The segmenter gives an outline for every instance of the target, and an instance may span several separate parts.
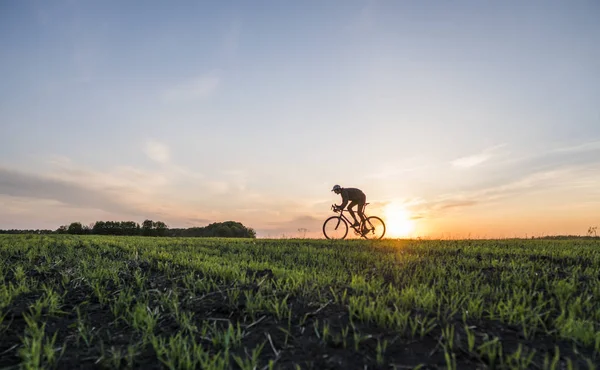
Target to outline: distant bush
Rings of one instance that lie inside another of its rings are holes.
[[[89,226],[83,225],[79,222],[74,222],[69,225],[63,225],[54,231],[50,230],[20,230],[16,229],[4,230],[0,230],[0,234],[64,234],[81,235],[148,236],[195,237],[221,237],[244,238],[256,238],[256,233],[254,229],[249,228],[238,222],[233,221],[219,222],[212,223],[205,227],[179,228],[174,228],[170,229],[164,222],[160,221],[145,220],[141,225],[133,221],[98,221]]]
[[[0,234],[51,234],[56,233],[55,231],[46,229],[13,229],[1,230],[0,228]]]
[[[183,229],[169,229],[166,234],[170,236],[191,237],[224,237],[247,238],[256,238],[256,233],[254,229],[245,227],[243,224],[233,221],[227,221],[225,222],[218,222],[212,223],[205,227],[198,227]]]

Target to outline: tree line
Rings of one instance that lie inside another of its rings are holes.
[[[80,222],[73,222],[68,225],[63,225],[55,230],[41,229],[35,229],[19,230],[15,229],[5,230],[0,229],[0,234],[61,234],[84,235],[103,235],[126,236],[148,236],[171,237],[223,237],[256,238],[256,234],[255,230],[235,221],[216,222],[203,227],[181,228],[170,228],[162,221],[145,220],[142,224],[132,221],[98,221],[89,225],[84,225]]]

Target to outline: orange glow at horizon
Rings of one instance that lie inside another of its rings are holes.
[[[408,237],[415,229],[415,221],[411,219],[411,216],[408,210],[402,205],[392,202],[384,207],[384,218],[386,225],[386,236],[393,237]]]

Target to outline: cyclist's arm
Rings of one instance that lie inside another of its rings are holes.
[[[347,205],[348,201],[348,196],[347,191],[343,190],[342,190],[341,194],[342,198],[342,203],[338,208],[342,209]]]

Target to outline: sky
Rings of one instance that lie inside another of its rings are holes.
[[[88,224],[98,220],[162,220],[172,227],[200,226],[233,219],[255,229],[259,237],[322,237],[321,225],[341,198],[330,191],[334,184],[362,189],[367,195],[367,214],[385,217],[389,237],[517,237],[586,233],[589,227],[600,224],[600,3],[596,0],[564,1],[311,1],[47,1],[0,1],[0,228],[51,228],[77,221]]]

